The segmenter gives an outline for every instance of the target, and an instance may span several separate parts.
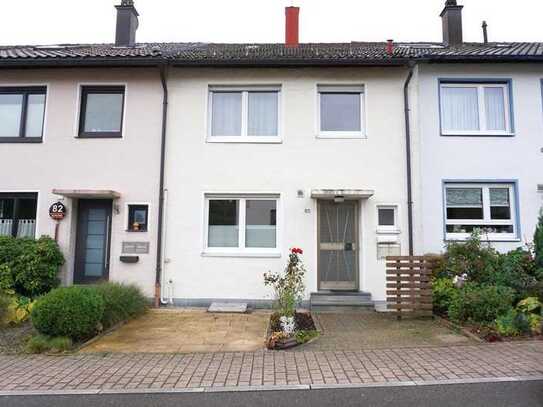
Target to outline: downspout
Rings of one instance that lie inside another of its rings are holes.
[[[411,150],[411,141],[410,118],[409,89],[409,85],[413,76],[414,72],[415,63],[411,62],[409,64],[409,72],[404,84],[404,105],[405,127],[406,158],[407,174],[407,193],[408,231],[409,251],[409,255],[413,256],[414,252],[413,243],[413,209],[412,186]]]
[[[161,280],[163,268],[163,226],[164,204],[164,191],[165,157],[168,102],[168,91],[166,75],[167,64],[159,65],[160,78],[163,91],[162,118],[161,141],[160,164],[159,187],[158,219],[157,238],[156,270],[155,287],[155,294],[154,303],[155,307],[159,307],[161,302]]]

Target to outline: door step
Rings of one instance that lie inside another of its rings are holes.
[[[371,293],[363,292],[331,291],[318,291],[320,292],[311,293],[310,300],[310,306],[312,311],[331,311],[338,312],[370,310],[374,311],[374,304],[371,298]]]

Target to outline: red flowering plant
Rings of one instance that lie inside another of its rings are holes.
[[[303,253],[302,249],[295,247],[290,249],[290,252],[287,265],[284,273],[264,273],[264,282],[266,286],[272,287],[275,293],[275,306],[281,316],[290,317],[294,317],[297,305],[302,301],[305,290],[304,278],[305,270],[303,263],[300,257]]]

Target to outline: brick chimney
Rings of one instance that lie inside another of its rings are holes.
[[[139,15],[134,5],[134,0],[122,0],[120,5],[115,6],[117,10],[116,35],[115,40],[115,45],[129,47],[135,46],[136,42],[136,31],[138,27],[138,17]]]
[[[288,47],[297,47],[299,44],[299,7],[290,6],[285,8],[285,45]]]
[[[443,31],[443,42],[445,46],[456,46],[463,43],[462,14],[463,6],[459,6],[456,0],[446,0],[444,8],[440,15],[442,19]]]

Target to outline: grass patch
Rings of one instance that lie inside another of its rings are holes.
[[[27,342],[26,347],[26,352],[33,354],[37,354],[45,352],[58,353],[64,352],[72,349],[73,343],[71,339],[67,337],[51,337],[44,335],[35,335]]]
[[[316,330],[301,330],[296,332],[296,340],[298,344],[302,344],[306,343],[315,338],[319,336],[319,332]]]

